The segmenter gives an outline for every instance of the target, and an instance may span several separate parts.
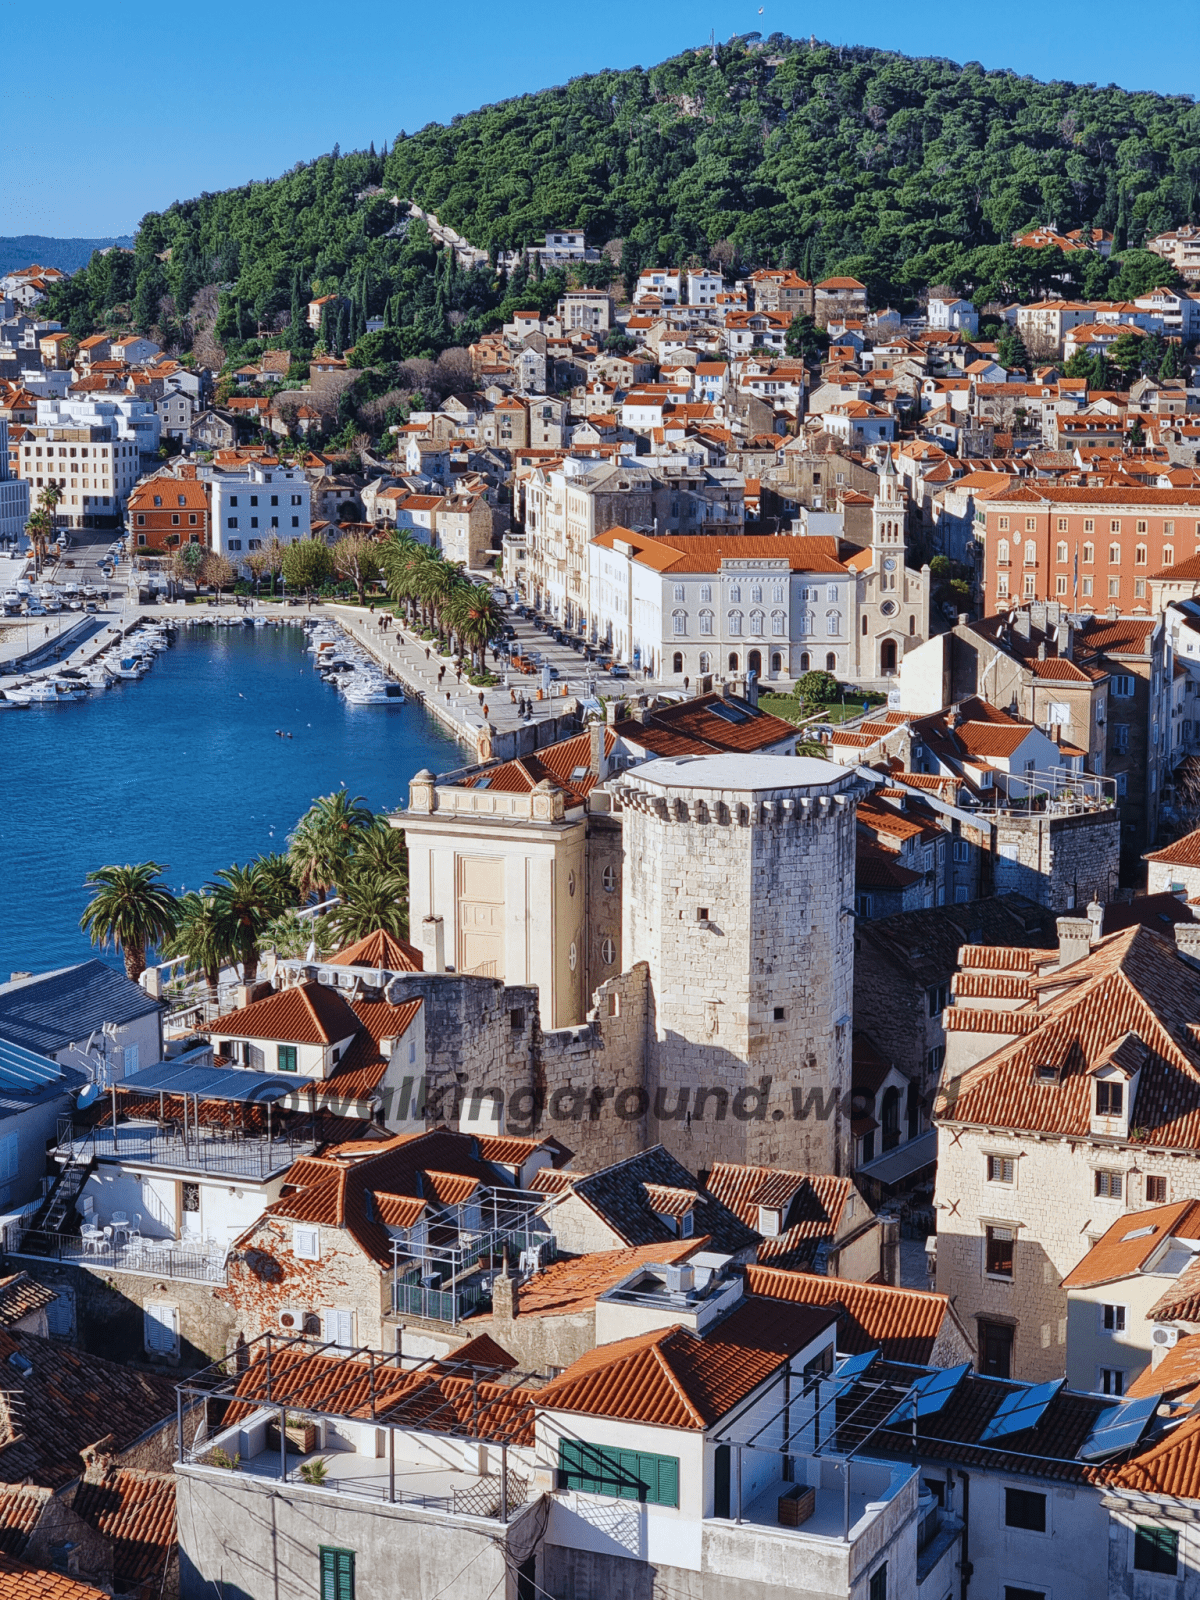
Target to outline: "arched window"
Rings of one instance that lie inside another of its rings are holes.
[[[897,653],[897,647],[894,641],[889,640],[884,642],[881,647],[881,672],[886,673],[894,673],[896,669]]]
[[[615,945],[612,937],[607,937],[602,941],[601,950],[601,954],[605,965],[612,965],[615,958]]]
[[[1147,564],[1147,548],[1145,544],[1137,544],[1135,551],[1135,564],[1139,565],[1143,565]]]
[[[748,671],[755,673],[756,675],[761,676],[762,665],[761,660],[761,653],[757,650],[753,650],[749,653],[748,662]]]
[[[1056,552],[1056,559],[1059,564],[1066,564],[1068,560],[1068,547],[1066,543],[1061,541],[1057,543]]]
[[[610,893],[614,892],[617,882],[617,875],[615,867],[610,865],[605,868],[603,872],[602,879],[603,887],[605,892]]]
[[[1119,544],[1113,542],[1109,549],[1109,565],[1120,565],[1121,561],[1121,548]]]
[[[814,630],[814,619],[812,613],[806,610],[800,613],[798,620],[799,626],[799,633],[801,637],[807,637],[812,635]]]
[[[783,612],[773,612],[771,620],[771,632],[773,636],[780,637],[784,636],[786,625],[786,618]]]
[[[699,631],[702,636],[711,636],[713,632],[713,613],[710,611],[701,611],[699,615]]]
[[[998,542],[997,549],[997,561],[1001,563],[1007,563],[1010,558],[1009,540],[1003,539]]]
[[[743,619],[741,611],[730,611],[728,618],[728,632],[732,635],[740,635],[742,631],[742,625]]]
[[[893,1086],[886,1090],[883,1097],[881,1112],[883,1150],[887,1151],[896,1148],[900,1141],[899,1119],[900,1111],[900,1090]]]
[[[915,614],[911,614],[909,620],[909,630],[910,636],[915,636],[916,628],[916,619]]]
[[[673,655],[673,672],[677,674],[682,673],[683,669],[684,659],[682,652],[676,651]]]
[[[687,615],[685,611],[675,611],[672,616],[672,631],[675,636],[682,636],[686,634]]]
[[[711,670],[711,658],[709,652],[701,652],[699,658],[699,672],[702,674],[708,674]]]
[[[739,655],[735,652],[731,652],[728,657],[728,670],[736,673],[739,669]]]
[[[825,670],[832,673],[836,671],[837,662],[836,653],[830,652],[826,654],[825,666]]]
[[[771,660],[771,669],[772,673],[779,673],[782,669],[782,658],[780,653],[776,651],[772,653]]]
[[[800,661],[801,672],[804,673],[810,670],[810,656],[808,652],[804,652],[801,656]]]
[[[840,635],[841,623],[841,616],[840,611],[835,610],[831,610],[826,613],[827,637],[837,637]]]
[[[1088,541],[1083,547],[1083,556],[1082,558],[1085,563],[1093,563],[1095,558],[1094,545]]]
[[[868,634],[868,619],[866,615],[862,615],[861,632],[865,638]]]
[[[750,617],[750,631],[752,635],[760,637],[764,634],[765,617],[763,613],[759,611],[753,611]]]

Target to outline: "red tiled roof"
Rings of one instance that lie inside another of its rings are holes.
[[[1200,829],[1197,829],[1159,850],[1148,853],[1142,859],[1171,865],[1186,866],[1200,866]]]
[[[771,1300],[748,1299],[704,1339],[679,1325],[599,1347],[582,1357],[535,1396],[539,1409],[557,1410],[688,1430],[701,1430],[712,1425],[768,1378],[793,1354],[817,1337],[834,1320],[831,1313],[795,1307],[784,1308]]]
[[[965,945],[959,955],[960,967],[968,969],[973,968],[1031,973],[1036,970],[1039,961],[1045,959],[1045,952],[1040,950],[1003,946]]]
[[[0,1280],[0,1326],[8,1327],[52,1303],[57,1297],[54,1290],[30,1278],[26,1272],[20,1271]]]
[[[771,747],[797,735],[795,726],[767,712],[751,708],[747,702],[735,699],[732,704],[735,711],[743,713],[741,721],[723,717],[716,708],[722,704],[722,695],[712,694],[658,708],[647,713],[644,721],[625,720],[616,724],[613,731],[618,738],[647,749],[661,757],[695,754],[735,752],[749,753]]]
[[[856,1354],[877,1348],[887,1360],[923,1365],[929,1363],[945,1320],[953,1315],[948,1296],[944,1294],[782,1270],[770,1265],[749,1265],[746,1270],[747,1291],[752,1294],[816,1306],[836,1308],[842,1312],[836,1341],[839,1352]]]
[[[819,1243],[835,1238],[841,1228],[848,1201],[858,1196],[853,1182],[847,1178],[717,1162],[710,1173],[706,1187],[750,1228],[759,1231],[759,1207],[782,1212],[780,1234],[764,1237],[757,1253],[759,1262],[770,1261],[777,1266],[811,1268]]]
[[[66,1575],[33,1566],[0,1552],[0,1600],[109,1600],[109,1592]]]
[[[31,1484],[0,1487],[0,1550],[11,1557],[24,1555],[28,1539],[53,1493],[51,1489]]]
[[[1200,1239],[1200,1201],[1190,1200],[1127,1214],[1116,1221],[1097,1241],[1078,1264],[1062,1281],[1063,1289],[1090,1287],[1129,1276],[1140,1269],[1169,1236]]]
[[[705,1236],[626,1249],[592,1252],[577,1258],[566,1258],[552,1263],[520,1287],[518,1316],[560,1316],[591,1309],[597,1298],[644,1264],[665,1265],[684,1260],[709,1244]]]
[[[175,1480],[172,1475],[113,1468],[97,1479],[87,1479],[77,1488],[72,1506],[76,1514],[112,1543],[114,1580],[120,1589],[127,1589],[163,1573],[175,1547]]]
[[[1143,1058],[1129,1125],[1143,1129],[1150,1147],[1196,1149],[1200,1144],[1200,1046],[1195,1023],[1200,1013],[1200,974],[1178,955],[1174,942],[1140,925],[1105,938],[1069,970],[1070,987],[1035,1010],[988,1018],[990,1028],[1013,1032],[1024,1020],[1033,1033],[1008,1043],[944,1087],[938,1097],[937,1114],[944,1122],[1019,1129],[1086,1138],[1091,1129],[1091,1068],[1126,1044]],[[1043,1064],[1057,1068],[1057,1081],[1044,1082],[1035,1077],[1034,1068]],[[945,1027],[963,1026],[952,1022],[957,1006],[944,1013]]]
[[[423,956],[421,951],[407,942],[396,938],[383,930],[378,930],[328,958],[329,964],[358,966],[393,972],[423,970]]]
[[[565,793],[567,805],[580,805],[600,780],[590,768],[591,750],[590,730],[530,754],[486,769],[461,780],[463,787],[487,789],[494,792],[529,793],[541,782],[548,779]],[[604,734],[606,755],[610,755],[616,743],[616,732],[607,727]]]
[[[335,989],[310,980],[291,988],[274,993],[233,1012],[222,1014],[206,1029],[212,1036],[231,1036],[237,1038],[259,1038],[299,1043],[329,1045],[358,1032],[359,1020],[349,1005]]]

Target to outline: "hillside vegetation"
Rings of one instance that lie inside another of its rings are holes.
[[[1113,229],[1118,253],[1200,212],[1200,110],[1191,99],[1034,80],[971,65],[773,38],[686,52],[649,70],[600,72],[396,138],[390,151],[327,154],[274,180],[185,201],[142,219],[133,256],[101,257],[56,294],[55,309],[77,334],[123,319],[160,332],[182,350],[202,327],[224,352],[242,349],[258,330],[282,330],[310,293],[338,290],[349,300],[342,339],[352,343],[367,315],[386,315],[388,328],[367,354],[391,360],[436,353],[496,324],[514,304],[547,299],[559,286],[491,272],[449,271],[422,227],[399,228],[392,196],[415,200],[481,247],[495,250],[537,241],[548,226],[582,225],[607,257],[588,273],[594,280],[693,257],[734,266],[793,265],[813,277],[841,271],[864,279],[876,298],[903,301],[925,284],[950,283],[982,300],[1037,293],[1065,263],[1010,248],[1011,234],[1034,222]],[[1142,287],[1146,263],[1067,258],[1083,293]],[[196,295],[209,291],[207,322]]]

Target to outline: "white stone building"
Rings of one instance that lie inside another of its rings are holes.
[[[248,556],[273,537],[285,545],[311,536],[311,487],[303,470],[253,462],[244,471],[211,473],[213,549],[240,567]]]
[[[588,553],[594,629],[615,658],[671,684],[712,674],[736,676],[753,672],[761,679],[795,678],[811,667],[822,667],[844,678],[850,674],[855,577],[837,557],[837,540],[826,537],[760,536],[679,536],[654,539],[625,528],[612,528],[592,539]]]

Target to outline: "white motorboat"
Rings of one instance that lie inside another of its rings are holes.
[[[144,676],[147,668],[142,658],[130,656],[111,656],[103,658],[106,668],[113,676],[123,679],[139,679]]]
[[[370,676],[366,674],[356,674],[353,678],[340,687],[347,704],[358,705],[404,705],[405,697],[400,685],[389,681],[381,676]]]
[[[113,680],[103,663],[97,662],[81,670],[81,680],[91,689],[104,690],[110,688]]]

